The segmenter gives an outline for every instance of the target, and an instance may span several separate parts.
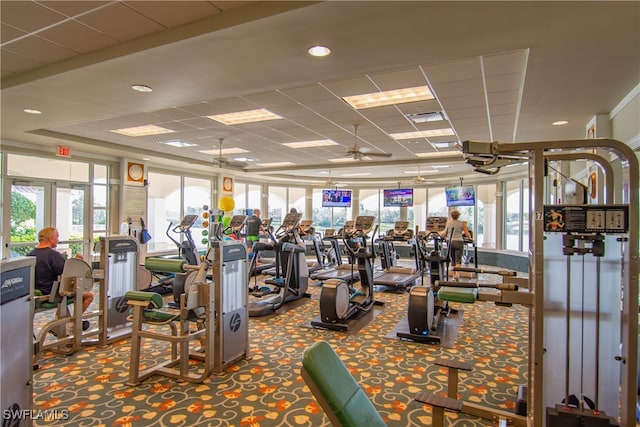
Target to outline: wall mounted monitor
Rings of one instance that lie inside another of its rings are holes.
[[[449,187],[445,188],[446,198],[446,203],[448,207],[471,206],[475,206],[475,196],[474,187],[470,186],[457,186],[455,187]]]
[[[383,201],[384,207],[413,207],[413,189],[384,189],[383,192]]]
[[[322,207],[351,207],[352,190],[337,190],[322,190]]]

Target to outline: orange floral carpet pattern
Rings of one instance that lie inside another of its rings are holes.
[[[136,387],[125,385],[129,373],[130,339],[122,339],[105,348],[85,347],[69,357],[45,353],[40,361],[40,369],[34,373],[34,410],[68,410],[68,420],[36,420],[35,426],[247,426],[254,427],[277,426],[330,426],[329,422],[300,376],[301,356],[304,349],[317,340],[326,340],[332,345],[390,426],[431,426],[431,408],[412,399],[421,390],[446,391],[446,371],[432,363],[440,357],[458,358],[475,366],[473,372],[461,372],[458,392],[461,399],[513,412],[518,386],[526,383],[527,363],[528,310],[523,307],[501,307],[485,302],[464,305],[465,315],[453,348],[383,338],[406,314],[408,294],[376,293],[377,298],[386,303],[382,312],[355,335],[338,332],[305,328],[300,326],[319,314],[317,298],[321,288],[309,287],[314,299],[285,313],[265,318],[250,318],[249,325],[251,359],[242,361],[227,370],[224,376],[210,376],[201,384],[184,383],[162,376],[153,376]],[[168,345],[157,341],[143,340],[142,363],[151,366],[168,354]],[[445,425],[461,427],[492,426],[493,422],[458,413],[446,413]],[[36,313],[36,331],[51,312]]]

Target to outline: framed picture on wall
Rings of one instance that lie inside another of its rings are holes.
[[[222,180],[222,191],[226,193],[232,193],[233,191],[233,178],[229,177],[223,177]]]
[[[126,173],[126,185],[144,185],[144,164],[140,163],[132,162],[127,162]]]

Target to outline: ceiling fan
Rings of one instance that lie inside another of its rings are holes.
[[[344,187],[345,185],[344,183],[333,180],[331,176],[331,172],[329,172],[329,179],[317,185],[320,186],[327,188],[333,188]]]
[[[388,158],[392,156],[392,153],[375,152],[366,147],[361,147],[357,145],[357,134],[358,124],[354,124],[354,145],[347,150],[344,154],[344,156],[352,156],[354,160],[362,160],[363,157],[383,157]]]
[[[240,162],[232,161],[227,159],[222,156],[222,149],[224,138],[218,138],[219,142],[219,156],[213,159],[214,164],[221,168],[226,167],[240,169],[244,169],[248,164],[244,162]]]
[[[425,177],[421,176],[420,167],[419,165],[417,169],[418,171],[417,176],[409,180],[405,181],[404,182],[404,183],[421,184],[425,183],[427,180]]]

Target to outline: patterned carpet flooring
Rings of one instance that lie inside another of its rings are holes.
[[[377,292],[376,299],[386,302],[379,313],[356,334],[314,329],[303,326],[319,314],[318,301],[320,287],[309,286],[312,297],[274,315],[249,320],[250,358],[226,370],[224,376],[210,376],[201,384],[186,383],[160,376],[153,376],[136,387],[125,385],[129,373],[130,339],[123,339],[105,347],[85,347],[69,357],[45,353],[40,360],[40,369],[34,373],[34,410],[67,410],[70,416],[65,420],[37,420],[36,426],[287,426],[330,426],[329,421],[300,376],[301,356],[304,349],[317,340],[326,340],[332,345],[390,426],[431,426],[431,408],[412,399],[421,390],[446,391],[446,371],[433,364],[434,360],[442,356],[460,359],[473,365],[474,371],[460,373],[459,398],[513,412],[518,386],[526,383],[527,361],[528,310],[522,307],[498,307],[491,303],[481,302],[456,306],[464,309],[464,319],[459,329],[456,342],[451,348],[385,338],[406,315],[408,293]],[[147,340],[143,344],[143,358],[151,364],[164,359],[168,353],[168,344]],[[493,422],[457,413],[446,413],[445,426],[491,426]],[[54,311],[36,312],[36,331]]]

